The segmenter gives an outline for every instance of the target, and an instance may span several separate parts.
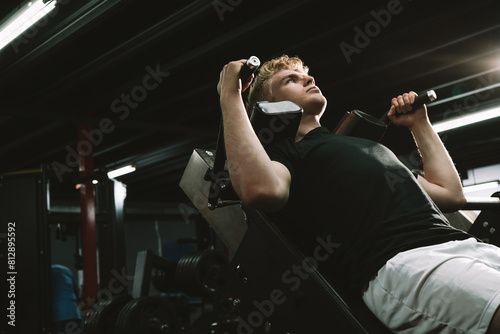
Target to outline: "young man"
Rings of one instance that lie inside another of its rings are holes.
[[[271,219],[306,255],[314,258],[318,237],[327,240],[332,249],[328,257],[318,258],[319,268],[343,295],[361,295],[369,308],[390,330],[400,333],[500,333],[500,315],[497,310],[500,303],[500,248],[479,242],[469,234],[451,227],[441,212],[458,210],[465,202],[459,177],[445,148],[429,122],[425,105],[413,111],[411,105],[416,95],[413,91],[392,99],[389,117],[394,125],[409,127],[421,154],[426,178],[416,177],[384,146],[369,140],[333,134],[319,123],[328,103],[300,59],[283,56],[263,64],[250,90],[246,111],[241,94],[250,84],[243,86],[238,73],[246,60],[233,61],[223,68],[217,88],[222,109],[228,167],[233,187],[245,204],[268,213]],[[278,140],[264,149],[252,127],[247,114],[256,102],[265,100],[270,101],[290,100],[303,107],[303,116],[295,138]],[[394,175],[400,176],[394,183]]]

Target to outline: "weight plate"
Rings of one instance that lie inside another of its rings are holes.
[[[115,331],[116,322],[118,315],[124,307],[132,298],[130,295],[119,295],[121,296],[116,296],[111,300],[106,302],[106,303],[100,311],[98,315],[95,319],[95,326],[96,334],[113,334]]]
[[[146,296],[130,301],[120,313],[116,325],[115,333],[126,334],[154,334],[167,333],[169,334],[180,333],[181,327],[181,322],[179,317],[172,304],[166,298],[157,296]]]

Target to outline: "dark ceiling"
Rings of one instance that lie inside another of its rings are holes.
[[[174,204],[188,201],[178,185],[193,148],[215,148],[220,118],[216,87],[222,66],[229,61],[255,55],[264,61],[283,54],[297,55],[303,58],[329,102],[323,125],[332,129],[347,110],[358,109],[379,117],[386,111],[393,96],[409,90],[422,91],[435,89],[440,102],[429,106],[430,120],[437,121],[500,103],[500,74],[500,3],[496,0],[467,1],[401,0],[328,2],[324,1],[198,0],[63,0],[55,13],[0,52],[0,174],[35,168],[65,166],[53,183],[74,187],[76,172],[72,153],[78,146],[77,128],[79,124],[90,123],[95,127],[92,134],[95,171],[101,171],[130,163],[137,164],[137,171],[119,179],[127,185],[129,201]],[[445,133],[442,138],[461,172],[471,168],[500,163],[500,120]],[[408,129],[390,127],[383,142],[398,154],[406,154],[414,149]],[[17,1],[1,2],[0,16],[4,17],[18,5]],[[143,78],[155,71],[157,81]]]

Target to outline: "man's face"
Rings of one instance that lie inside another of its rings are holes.
[[[326,107],[327,101],[320,90],[315,84],[313,77],[305,73],[292,70],[284,70],[274,74],[271,80],[271,93],[272,101],[291,101],[296,103],[304,109],[304,113],[319,115],[323,113]]]

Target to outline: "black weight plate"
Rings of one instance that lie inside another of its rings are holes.
[[[191,278],[191,274],[192,270],[191,268],[194,264],[196,260],[196,257],[200,254],[196,253],[192,253],[194,254],[185,255],[179,262],[176,269],[176,279],[179,286],[182,291],[188,295],[193,297],[198,296],[197,292],[195,287],[193,287],[193,283]]]
[[[165,298],[157,296],[148,296],[139,298],[128,303],[125,308],[121,311],[117,322],[116,333],[125,334],[145,334],[162,333],[160,326],[168,326],[164,329],[164,333],[168,327],[168,334],[180,333],[181,327],[180,319],[171,303]]]
[[[197,270],[198,276],[197,280],[198,280],[201,289],[206,293],[211,294],[219,292],[223,288],[225,284],[224,276],[224,271],[229,262],[225,255],[219,252],[215,251],[211,251],[209,252],[205,252],[198,262]]]
[[[188,262],[185,268],[184,267],[185,282],[187,285],[186,292],[189,296],[198,297],[202,295],[203,293],[202,289],[200,289],[200,284],[199,284],[197,267],[202,254],[201,252],[194,254],[193,255]]]
[[[85,333],[96,334],[97,332],[97,320],[101,311],[109,302],[108,300],[104,300],[93,304],[85,317],[83,324],[83,329]]]
[[[108,301],[101,311],[99,313],[95,320],[96,326],[96,334],[113,334],[117,319],[119,314],[124,307],[132,298],[130,295],[121,295],[119,296],[115,296],[112,300]]]
[[[131,308],[135,306],[135,305],[138,301],[138,299],[132,299],[125,305],[119,313],[115,324],[115,334],[122,334],[122,329],[127,327],[127,318],[129,313],[128,313]]]

